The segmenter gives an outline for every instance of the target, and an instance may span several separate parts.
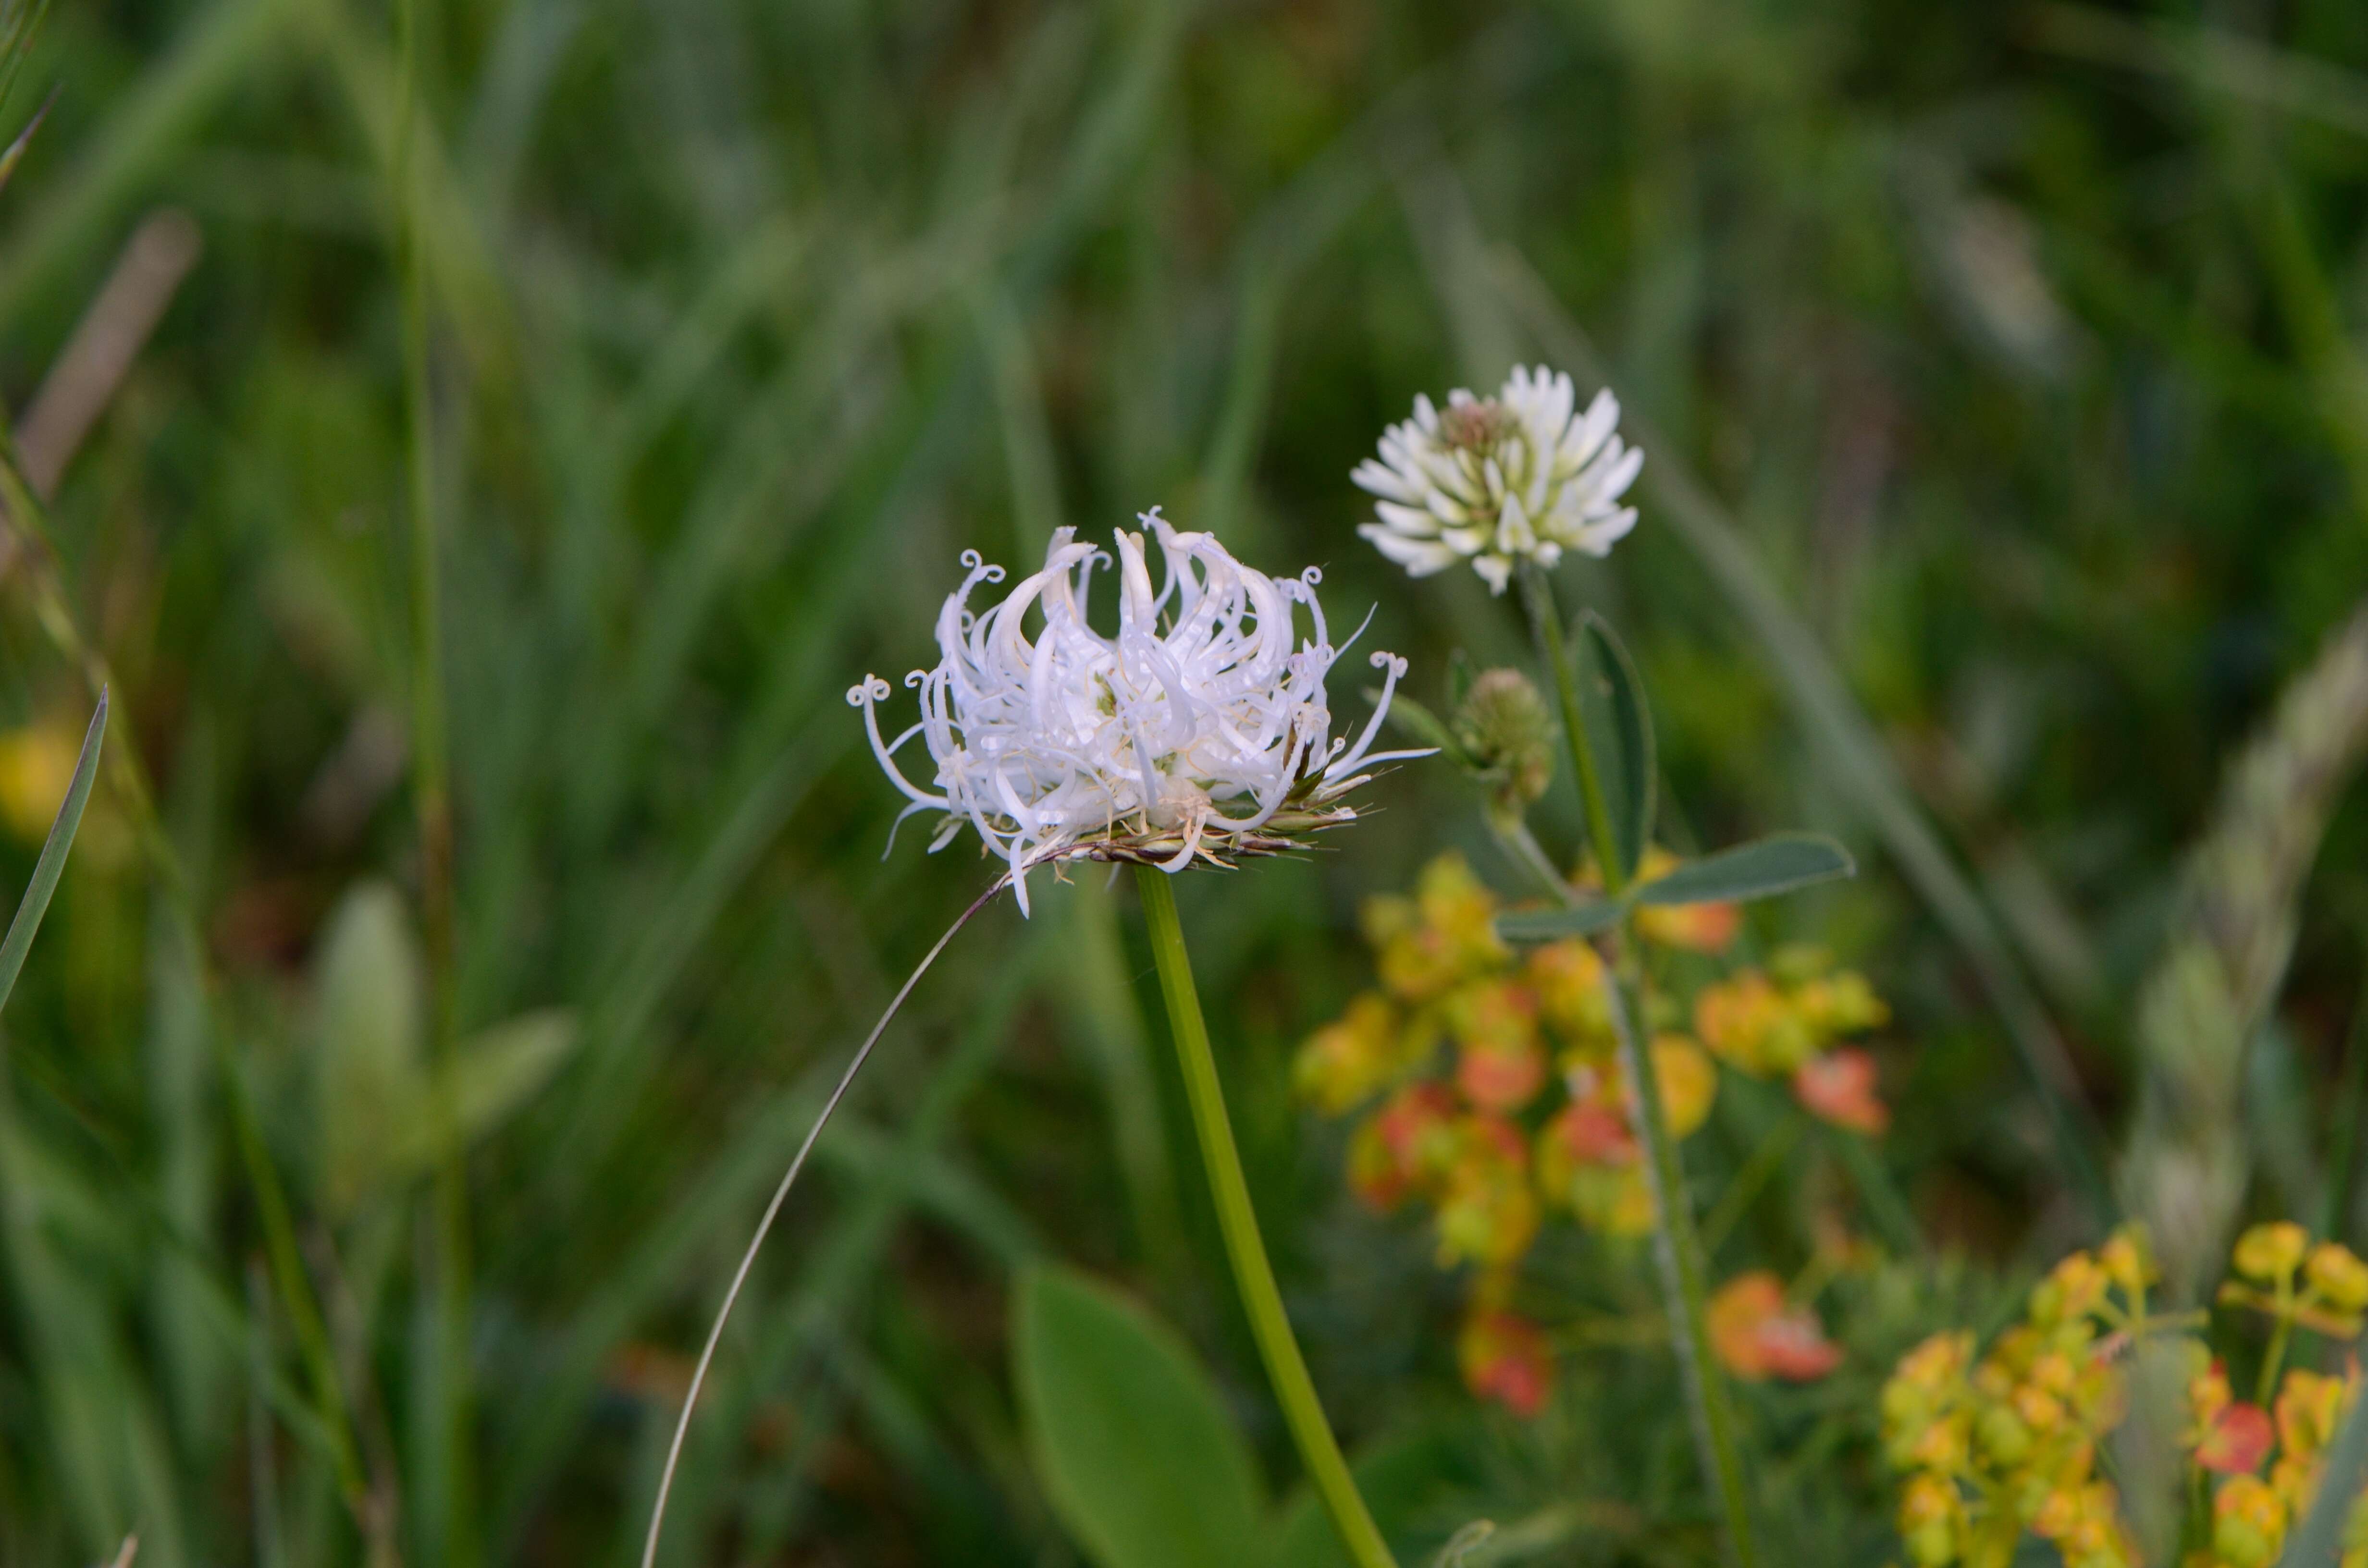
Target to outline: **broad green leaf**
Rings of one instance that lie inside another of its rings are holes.
[[[1638,904],[1659,905],[1740,902],[1764,898],[1810,885],[1855,874],[1855,861],[1839,844],[1824,835],[1807,833],[1777,834],[1690,862],[1671,873],[1633,892],[1632,900]]]
[[[1656,754],[1649,711],[1635,666],[1609,624],[1591,609],[1579,617],[1572,642],[1579,667],[1583,712],[1595,755],[1624,878],[1634,874],[1649,839],[1655,810]]]
[[[576,1017],[566,1009],[543,1009],[518,1016],[460,1043],[457,1062],[455,1111],[458,1135],[464,1145],[490,1132],[541,1090],[575,1046],[579,1036]],[[408,1177],[427,1169],[437,1154],[431,1075],[427,1079],[418,1118],[406,1126],[391,1160],[390,1176]]]
[[[1234,1568],[1258,1555],[1267,1527],[1263,1489],[1251,1454],[1229,1419],[1207,1375],[1179,1335],[1140,1306],[1073,1269],[1040,1267],[1019,1276],[1012,1341],[1015,1378],[1034,1465],[1053,1510],[1099,1568]]]
[[[4,939],[0,939],[0,1005],[5,1006],[59,881],[84,813],[96,775],[108,713],[108,693],[103,688],[63,801]]]
[[[315,1121],[318,1136],[315,1178],[322,1205],[333,1214],[344,1216],[402,1173],[406,1144],[427,1115],[421,960],[406,910],[393,886],[370,881],[350,891],[332,914],[316,968]]]
[[[1589,934],[1609,928],[1622,917],[1624,906],[1618,901],[1590,898],[1566,906],[1507,914],[1497,918],[1496,928],[1502,940],[1514,943],[1535,943]]]

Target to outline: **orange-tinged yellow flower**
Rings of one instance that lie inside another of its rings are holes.
[[[2187,1439],[2191,1448],[2200,1441],[2203,1429],[2233,1402],[2233,1393],[2222,1362],[2216,1358],[2210,1361],[2207,1368],[2191,1377],[2188,1386],[2190,1404],[2197,1427]]]
[[[2271,1284],[2290,1277],[2303,1261],[2309,1243],[2305,1228],[2291,1221],[2277,1221],[2251,1227],[2240,1235],[2233,1251],[2232,1263],[2238,1273],[2258,1281]]]
[[[1714,1293],[1707,1307],[1707,1325],[1713,1350],[1730,1372],[1749,1381],[1778,1378],[1793,1381],[1815,1381],[1832,1371],[1842,1360],[1841,1349],[1827,1339],[1814,1312],[1788,1303],[1781,1279],[1770,1271],[1752,1271],[1735,1278]]]
[[[1855,1048],[1839,1048],[1809,1060],[1794,1073],[1793,1085],[1796,1100],[1813,1114],[1832,1124],[1871,1137],[1879,1137],[1888,1129],[1890,1115],[1877,1092],[1877,1067],[1872,1054]]]
[[[2330,1307],[2340,1312],[2355,1315],[2368,1309],[2368,1265],[2340,1243],[2325,1242],[2311,1250],[2305,1263],[2305,1276],[2311,1289]]]
[[[1584,939],[1569,938],[1531,949],[1521,970],[1524,982],[1535,994],[1543,1021],[1569,1045],[1607,1054],[1614,1045],[1605,986],[1605,971],[1600,959]]]
[[[1519,1111],[1535,1096],[1546,1077],[1546,1062],[1538,1033],[1535,999],[1528,990],[1499,980],[1467,984],[1452,994],[1445,1005],[1447,1022],[1459,1045],[1457,1082],[1465,1097],[1481,1109],[1498,1112]]]
[[[1941,1568],[1956,1561],[1964,1528],[1964,1506],[1954,1485],[1930,1474],[1915,1476],[1903,1490],[1896,1527],[1912,1561],[1925,1568]]]
[[[1535,1324],[1511,1312],[1482,1305],[1470,1312],[1458,1335],[1458,1365],[1467,1387],[1477,1396],[1495,1400],[1517,1415],[1526,1418],[1536,1415],[1543,1405],[1551,1386],[1553,1365],[1545,1336]]]
[[[2089,1316],[2103,1305],[2112,1279],[2094,1256],[2084,1251],[2067,1255],[2032,1293],[2031,1306],[2033,1323],[2055,1324]],[[2053,1357],[2051,1371],[2062,1381],[2049,1382],[2049,1387],[2069,1387],[2069,1363],[2059,1355]]]
[[[2100,1262],[2113,1283],[2135,1301],[2158,1276],[2144,1225],[2134,1222],[2118,1227],[2097,1255]]]
[[[1793,994],[1792,1000],[1798,1014],[1810,1031],[1826,1040],[1882,1027],[1890,1020],[1889,1007],[1875,994],[1863,976],[1854,971],[1844,971],[1804,982]]]
[[[1558,1170],[1577,1165],[1621,1166],[1632,1165],[1640,1157],[1640,1149],[1628,1117],[1599,1100],[1574,1100],[1550,1119],[1538,1137],[1542,1184],[1551,1189],[1557,1184],[1544,1174],[1551,1162]]]
[[[1414,897],[1384,896],[1369,900],[1362,914],[1366,936],[1378,949],[1377,970],[1384,988],[1406,1002],[1418,1003],[1433,998],[1462,981],[1508,967],[1512,955],[1494,933],[1495,898],[1461,858],[1451,853],[1433,860],[1421,873]]]
[[[1583,1225],[1599,1233],[1616,1238],[1640,1238],[1653,1232],[1656,1217],[1652,1190],[1640,1163],[1624,1166],[1580,1165],[1572,1172],[1568,1183],[1569,1203]]]
[[[2230,1568],[2264,1568],[2274,1560],[2284,1536],[2288,1515],[2283,1500],[2267,1483],[2251,1475],[2235,1475],[2224,1482],[2214,1494],[2213,1548]]]
[[[2219,1474],[2250,1473],[2257,1471],[2274,1445],[2276,1435],[2269,1414],[2251,1403],[2234,1402],[2224,1404],[2203,1422],[2194,1450],[2195,1462],[2203,1468]]]
[[[1369,992],[1355,998],[1340,1017],[1316,1030],[1303,1045],[1293,1064],[1293,1086],[1299,1096],[1328,1115],[1339,1115],[1386,1085],[1402,1069],[1400,1017],[1385,997]]]
[[[1538,1222],[1538,1202],[1530,1184],[1527,1146],[1518,1129],[1501,1118],[1483,1114],[1464,1117],[1457,1125],[1458,1150],[1447,1173],[1438,1209],[1439,1260],[1443,1267],[1465,1260],[1494,1267],[1507,1266],[1524,1254],[1534,1237]]]
[[[2345,1386],[2341,1379],[2300,1369],[2287,1370],[2275,1403],[2277,1435],[2285,1458],[2311,1460],[2321,1453],[2331,1440],[2345,1400]]]
[[[1637,933],[1650,942],[1707,955],[1724,952],[1732,944],[1741,926],[1741,906],[1729,903],[1677,905],[1644,905],[1635,909],[1634,923]],[[1653,881],[1678,869],[1684,862],[1659,846],[1652,846],[1642,856],[1635,879],[1638,883]],[[1594,879],[1592,865],[1583,870],[1582,876]]]
[[[1717,1070],[1697,1043],[1681,1034],[1660,1034],[1652,1042],[1651,1052],[1664,1115],[1670,1132],[1681,1140],[1699,1129],[1706,1119],[1716,1096]]]
[[[1460,1143],[1454,1122],[1456,1108],[1452,1094],[1441,1085],[1424,1083],[1406,1086],[1391,1098],[1360,1128],[1350,1143],[1349,1178],[1352,1189],[1371,1206],[1386,1213],[1412,1192],[1433,1190],[1453,1161]]]

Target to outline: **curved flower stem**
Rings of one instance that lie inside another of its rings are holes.
[[[659,1482],[641,1561],[642,1568],[654,1568],[671,1488],[692,1415],[722,1335],[763,1244],[819,1138],[887,1028],[918,983],[955,936],[1013,881],[1008,872],[996,878],[950,926],[919,960],[844,1069],[776,1188],[737,1266],[704,1343],[674,1430]]]
[[[1360,1568],[1395,1568],[1395,1561],[1358,1490],[1323,1411],[1289,1323],[1263,1243],[1233,1136],[1167,875],[1149,867],[1137,868],[1141,900],[1196,1131],[1237,1290],[1278,1401],[1306,1470],[1351,1560]]]
[[[1678,1141],[1669,1131],[1659,1087],[1641,1030],[1645,973],[1625,917],[1609,937],[1611,978],[1606,992],[1624,1073],[1636,1097],[1638,1128],[1655,1206],[1656,1258],[1674,1332],[1671,1339],[1691,1407],[1703,1469],[1720,1498],[1731,1559],[1740,1568],[1756,1568],[1758,1559],[1729,1391],[1713,1352],[1707,1324],[1704,1262],[1689,1200]],[[1573,774],[1579,789],[1594,859],[1607,892],[1615,898],[1625,891],[1629,874],[1621,861],[1549,578],[1533,561],[1523,561],[1521,571],[1523,600],[1557,692]],[[1574,901],[1575,892],[1557,880],[1559,896]]]

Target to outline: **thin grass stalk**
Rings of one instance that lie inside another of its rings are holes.
[[[1396,1568],[1393,1557],[1353,1479],[1321,1405],[1289,1322],[1260,1233],[1230,1124],[1167,874],[1149,867],[1138,868],[1137,884],[1198,1140],[1237,1290],[1269,1378],[1305,1469],[1351,1561],[1360,1568]]]
[[[820,1137],[883,1033],[918,983],[956,935],[1011,882],[1009,872],[998,877],[960,915],[918,961],[843,1071],[771,1197],[737,1266],[704,1343],[670,1441],[653,1508],[642,1559],[643,1568],[653,1568],[656,1558],[666,1510],[690,1420],[722,1335],[760,1250],[790,1193]]]
[[[398,65],[391,180],[396,267],[402,300],[403,373],[410,540],[411,665],[413,789],[420,849],[419,896],[430,1000],[431,1051],[436,1068],[429,1108],[437,1164],[434,1188],[438,1419],[443,1428],[442,1540],[444,1562],[464,1568],[477,1561],[470,1309],[472,1263],[466,1171],[455,1101],[459,1068],[453,976],[453,839],[441,646],[441,595],[428,367],[428,321],[418,211],[416,152],[421,80],[419,0],[399,0],[396,11]]]
[[[1712,1351],[1707,1324],[1705,1268],[1687,1191],[1679,1143],[1669,1130],[1656,1071],[1635,1021],[1642,1018],[1645,975],[1625,914],[1604,943],[1610,961],[1605,993],[1624,1072],[1635,1096],[1636,1118],[1654,1202],[1656,1258],[1674,1331],[1671,1335],[1705,1473],[1720,1499],[1731,1560],[1740,1568],[1756,1568],[1758,1560],[1729,1392]],[[1616,900],[1630,881],[1613,831],[1550,579],[1535,560],[1523,560],[1520,569],[1523,603],[1556,690],[1572,771],[1581,795],[1588,835],[1605,891]],[[1557,878],[1563,898],[1574,896]]]
[[[2350,1245],[2351,1224],[2358,1178],[2360,1136],[2364,1105],[2368,1107],[2368,966],[2363,966],[2363,981],[2348,1037],[2328,1159],[2325,1203],[2318,1234]]]

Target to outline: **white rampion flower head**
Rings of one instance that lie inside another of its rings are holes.
[[[977,585],[1001,583],[1005,571],[965,551],[967,575],[938,617],[939,664],[905,677],[919,693],[920,721],[883,742],[875,711],[892,687],[877,676],[850,689],[882,768],[911,802],[904,812],[942,811],[932,852],[971,824],[988,851],[1006,860],[1024,914],[1028,869],[1051,860],[1134,861],[1178,871],[1194,859],[1282,852],[1306,833],[1354,818],[1343,797],[1377,764],[1428,753],[1370,751],[1406,662],[1384,652],[1370,657],[1386,675],[1378,705],[1354,743],[1332,736],[1325,681],[1337,658],[1315,593],[1317,569],[1279,581],[1239,564],[1209,533],[1178,531],[1154,510],[1142,516],[1164,560],[1163,582],[1154,590],[1142,533],[1117,532],[1117,633],[1104,636],[1087,622],[1092,574],[1111,557],[1064,528],[1053,535],[1043,566],[984,611],[969,604]],[[935,766],[934,790],[916,787],[897,767],[894,754],[918,735]],[[1294,628],[1299,608],[1313,624],[1304,641]]]
[[[1484,400],[1458,388],[1443,412],[1417,394],[1412,419],[1388,427],[1380,443],[1378,459],[1367,459],[1352,472],[1352,482],[1377,497],[1377,518],[1358,530],[1414,576],[1429,575],[1465,560],[1501,595],[1517,560],[1529,556],[1551,569],[1567,548],[1601,558],[1635,524],[1636,511],[1618,504],[1642,466],[1643,454],[1616,435],[1620,404],[1607,388],[1575,417],[1575,391],[1569,375],[1518,367],[1496,397]]]

